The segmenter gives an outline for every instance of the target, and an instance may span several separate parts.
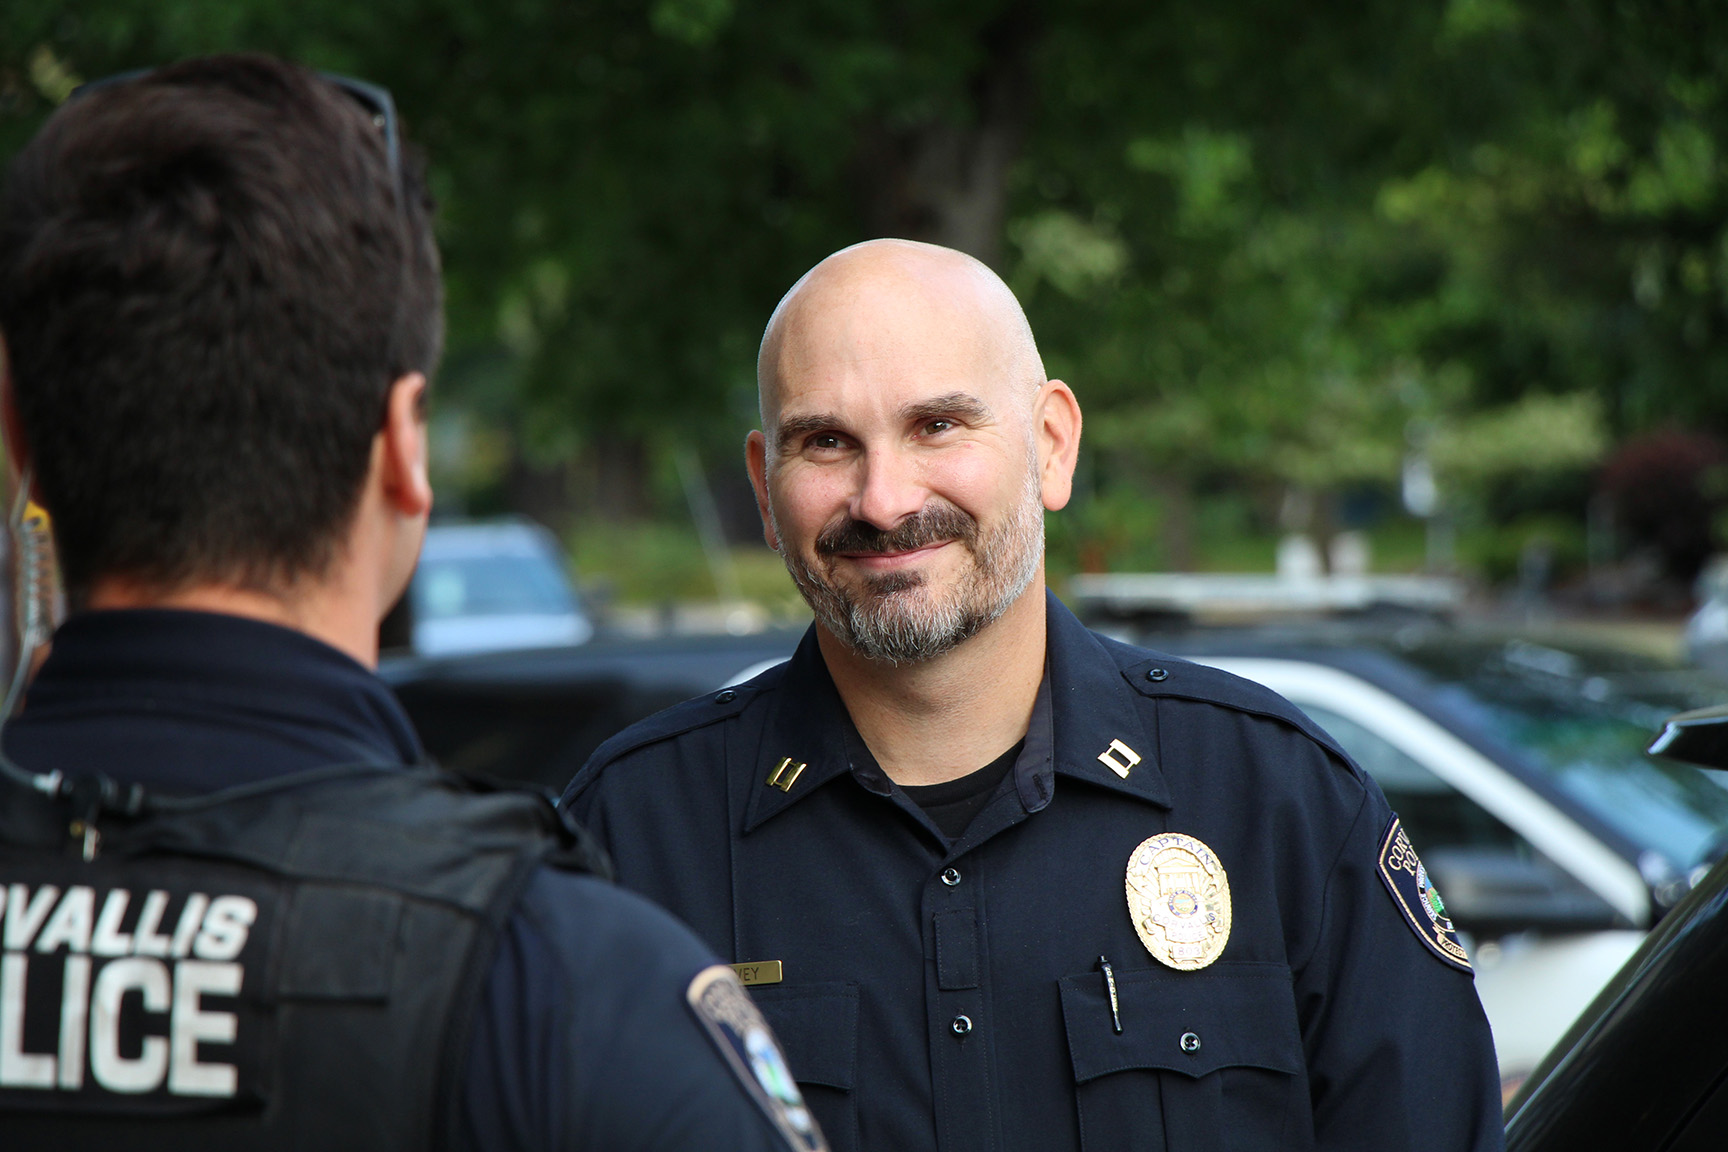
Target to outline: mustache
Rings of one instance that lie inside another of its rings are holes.
[[[978,524],[973,517],[951,504],[944,502],[932,502],[891,529],[883,530],[870,523],[847,517],[824,529],[815,540],[815,550],[820,555],[905,552],[953,539],[969,545],[976,541]]]

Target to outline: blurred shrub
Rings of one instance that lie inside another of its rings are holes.
[[[655,605],[670,602],[714,601],[719,595],[697,532],[690,525],[655,521],[611,522],[592,520],[584,523],[571,536],[571,551],[579,581],[586,586],[603,585],[611,602],[622,605]],[[729,550],[743,597],[774,610],[796,607],[801,601],[777,554],[764,547],[740,547]]]
[[[1457,552],[1464,567],[1494,586],[1516,585],[1535,578],[1540,588],[1563,582],[1583,570],[1586,562],[1586,537],[1582,518],[1552,514],[1533,514],[1508,522],[1489,525],[1461,534]]]
[[[1728,467],[1728,455],[1719,439],[1705,434],[1668,429],[1633,438],[1615,452],[1603,470],[1598,489],[1612,509],[1615,525],[1625,546],[1654,551],[1665,575],[1689,585],[1717,545],[1715,524],[1725,505],[1724,472]]]
[[[1168,566],[1160,540],[1164,512],[1158,499],[1122,485],[1074,501],[1062,512],[1046,515],[1047,571],[1053,582],[1075,572],[1154,571]]]

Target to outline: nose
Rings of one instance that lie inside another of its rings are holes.
[[[891,530],[907,517],[921,511],[929,495],[916,464],[891,449],[876,448],[863,455],[859,481],[848,510],[853,519],[870,524],[884,531]]]

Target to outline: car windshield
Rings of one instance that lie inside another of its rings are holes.
[[[552,562],[538,555],[503,554],[424,558],[413,582],[414,609],[418,620],[435,620],[482,616],[568,614],[577,610],[565,581]]]
[[[1483,642],[1436,639],[1403,642],[1400,654],[1436,680],[1439,696],[1502,742],[1519,749],[1559,787],[1640,848],[1657,852],[1685,871],[1717,853],[1728,830],[1728,787],[1703,770],[1643,752],[1670,714],[1728,700],[1728,682],[1716,675],[1622,652],[1538,643],[1525,639]]]

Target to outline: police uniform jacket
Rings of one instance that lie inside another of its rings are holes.
[[[403,768],[424,758],[409,723],[385,685],[346,656],[300,633],[225,615],[151,610],[81,614],[61,628],[20,717],[5,728],[5,753],[31,772],[104,773],[130,791],[187,799],[224,790],[222,802],[126,829],[111,820],[109,843],[36,845],[43,799],[10,786],[0,796],[0,903],[0,1144],[9,1147],[428,1147],[786,1151],[786,1144],[686,1001],[686,988],[714,959],[687,930],[645,901],[593,876],[534,863],[528,797],[475,798]],[[128,841],[154,836],[143,856]]]
[[[918,1152],[1329,1149],[1464,1151],[1500,1147],[1499,1086],[1490,1036],[1466,961],[1447,953],[1411,899],[1382,873],[1395,818],[1379,788],[1294,706],[1251,682],[1091,634],[1050,597],[1046,673],[1023,748],[999,790],[953,843],[883,773],[862,743],[826,670],[812,630],[788,664],[640,723],[599,748],[564,797],[613,855],[620,881],[667,905],[743,972],[764,1011],[834,1148]],[[1139,940],[1126,898],[1125,867],[1139,844],[1168,831],[1209,846],[1226,873],[1234,921],[1221,955],[1195,971],[1159,962]]]

